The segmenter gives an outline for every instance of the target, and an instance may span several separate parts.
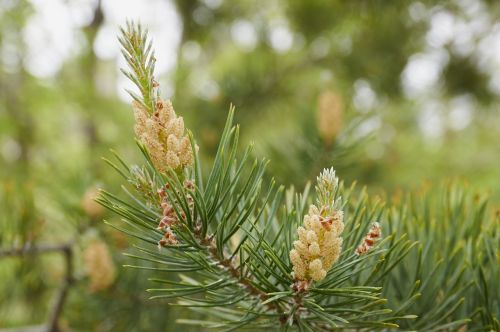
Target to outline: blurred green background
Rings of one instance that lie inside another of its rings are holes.
[[[102,223],[103,219],[117,218],[107,214],[91,200],[100,186],[117,191],[121,179],[100,158],[109,156],[112,147],[130,163],[141,161],[133,139],[133,116],[125,89],[132,87],[118,71],[124,64],[116,37],[120,26],[128,19],[138,20],[151,31],[157,53],[157,70],[164,98],[171,98],[177,113],[185,117],[186,126],[193,131],[206,161],[212,159],[230,102],[237,106],[236,121],[241,124],[242,146],[254,141],[256,155],[270,158],[269,174],[282,183],[300,188],[324,167],[334,166],[341,178],[368,186],[368,192],[393,194],[419,186],[424,182],[438,183],[444,179],[460,178],[475,190],[490,192],[495,206],[500,206],[500,2],[491,0],[397,1],[271,0],[267,1],[189,0],[30,0],[0,0],[0,250],[40,244],[71,244],[74,249],[74,279],[60,321],[62,327],[85,331],[138,330],[175,331],[175,313],[161,302],[147,301],[147,273],[128,270],[121,266],[132,261],[120,254],[131,242]],[[65,271],[62,254],[53,253],[22,258],[0,256],[0,329],[40,325],[46,322]]]

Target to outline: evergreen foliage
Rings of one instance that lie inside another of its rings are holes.
[[[404,330],[498,331],[498,242],[498,215],[494,214],[500,200],[498,106],[498,58],[495,53],[500,2],[467,0],[380,2],[342,2],[317,0],[233,1],[184,0],[145,2],[0,0],[0,330],[148,331],[193,332],[208,328],[174,323],[176,318],[222,322],[218,317],[173,305],[175,298],[152,299],[144,289],[158,287],[148,279],[165,277],[156,269],[164,264],[122,255],[128,246],[147,246],[161,257],[170,250],[160,250],[102,223],[103,219],[121,227],[120,216],[104,209],[93,200],[102,183],[111,192],[118,193],[123,177],[99,159],[111,146],[125,156],[135,184],[140,182],[140,195],[127,186],[128,191],[154,208],[157,220],[165,218],[158,194],[148,188],[150,173],[130,136],[134,120],[116,87],[122,84],[114,50],[119,45],[112,32],[130,13],[153,28],[153,33],[170,29],[156,41],[168,47],[141,55],[144,38],[124,42],[124,51],[140,70],[142,59],[158,57],[155,72],[165,94],[175,93],[172,101],[195,134],[203,180],[209,176],[230,102],[238,106],[232,121],[242,124],[239,147],[255,139],[255,149],[248,155],[269,158],[262,181],[264,190],[273,176],[278,184],[294,185],[298,193],[325,168],[333,165],[346,184],[355,181],[367,186],[368,195],[355,186],[345,207],[346,230],[339,237],[347,237],[351,216],[347,210],[365,195],[372,205],[383,192],[406,191],[426,179],[432,187],[386,200],[380,221],[382,237],[372,246],[367,240],[378,238],[367,233],[377,234],[375,222],[365,226],[365,240],[355,250],[372,252],[388,234],[418,242],[400,262],[376,284],[393,313],[415,318],[395,321]],[[159,100],[152,71],[141,73],[133,107],[152,117],[154,104],[142,105],[142,91]],[[329,112],[317,116],[324,93],[337,95],[343,103],[343,113]],[[228,243],[233,250],[245,234],[239,229]],[[447,177],[467,179],[449,188],[440,181]],[[426,89],[418,89],[428,69],[434,68]],[[165,231],[146,232],[158,243]],[[369,139],[359,141],[360,133],[372,132]],[[178,273],[172,272],[165,276],[179,282]],[[376,257],[374,264],[382,264],[384,251]],[[289,199],[284,191],[280,214]],[[126,202],[135,202],[126,194],[117,195]],[[138,269],[121,268],[123,264],[142,267]],[[317,201],[312,193],[305,205]],[[478,196],[487,189],[492,197]],[[181,272],[198,279],[196,272]],[[248,175],[251,164],[241,171]],[[125,70],[133,78],[134,70]]]
[[[485,203],[471,200],[467,195],[453,189],[436,194],[438,206],[434,208],[432,194],[386,207],[383,201],[342,182],[328,193],[320,192],[321,196],[330,195],[335,199],[342,197],[340,208],[344,214],[343,248],[340,258],[322,280],[299,287],[293,277],[289,254],[310,201],[309,186],[300,194],[264,179],[267,161],[251,158],[252,145],[238,153],[239,127],[233,124],[234,108],[231,107],[210,172],[205,177],[193,136],[189,133],[194,159],[194,166],[162,172],[155,168],[147,149],[141,142],[137,142],[145,160],[145,166],[130,166],[115,154],[116,161],[108,161],[124,178],[129,185],[123,187],[126,199],[103,190],[97,201],[122,217],[122,223],[111,226],[139,240],[133,253],[127,255],[142,262],[132,268],[152,270],[157,276],[150,280],[159,285],[148,290],[154,299],[177,299],[175,306],[185,307],[202,314],[205,319],[197,320],[182,318],[177,322],[227,330],[277,328],[284,330],[317,331],[338,329],[389,329],[401,327],[423,330],[452,329],[473,322],[472,328],[497,329],[498,296],[494,283],[498,278],[498,228],[496,222],[487,222]],[[139,88],[141,95],[131,95],[154,114],[159,96],[154,94],[154,57],[145,31],[138,25],[130,23],[122,33],[120,40],[131,71],[125,73]],[[355,250],[367,237],[373,222],[379,222],[385,237],[366,253],[358,254]],[[161,222],[166,217],[176,220],[165,229]]]
[[[399,234],[407,233],[410,239],[419,241],[418,250],[411,252],[407,257],[384,282],[384,296],[393,300],[392,309],[404,308],[418,315],[418,319],[405,327],[424,331],[453,330],[468,322],[468,331],[499,331],[500,294],[496,285],[500,279],[498,243],[500,243],[498,210],[494,212],[487,210],[488,198],[478,195],[473,195],[466,189],[450,182],[437,190],[423,187],[419,192],[395,202],[388,213],[388,220],[391,230]],[[410,304],[406,298],[419,298],[416,302]]]

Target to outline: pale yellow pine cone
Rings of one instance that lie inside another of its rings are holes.
[[[325,90],[318,96],[317,115],[317,125],[320,137],[328,146],[334,141],[341,129],[343,121],[343,106],[341,97],[332,91],[330,90]]]
[[[188,167],[193,164],[193,153],[190,141],[184,132],[185,130],[183,118],[176,115],[174,110],[170,101],[165,101],[159,100],[156,104],[156,110],[154,114],[149,114],[147,110],[139,103],[135,100],[132,104],[134,110],[135,124],[134,129],[136,135],[145,146],[150,154],[154,166],[161,172],[165,172],[170,168],[177,170],[181,168]]]
[[[98,292],[106,289],[115,281],[115,267],[111,255],[107,246],[104,242],[98,239],[93,239],[84,251],[84,262],[87,275],[90,279],[90,283],[89,287],[91,292]]]
[[[319,208],[315,205],[311,205],[308,212],[304,217],[304,225],[297,228],[298,239],[293,243],[294,247],[289,254],[290,259],[293,266],[293,272],[294,278],[298,281],[319,281],[325,278],[329,270],[338,259],[342,250],[342,239],[340,236],[344,228],[343,219],[343,212],[335,209],[335,203],[333,200],[333,195],[329,195],[329,201],[322,203],[325,205]],[[333,170],[325,170],[318,179],[318,191],[332,190],[336,190],[338,180],[334,175]]]
[[[95,198],[99,195],[99,191],[97,187],[91,187],[86,191],[81,200],[80,205],[85,214],[90,217],[96,219],[100,218],[104,213],[104,208],[100,204],[95,201]]]

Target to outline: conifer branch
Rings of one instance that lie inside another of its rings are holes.
[[[232,123],[235,108],[231,108],[216,155],[213,167],[206,181],[201,176],[201,167],[194,139],[190,136],[194,163],[176,169],[158,163],[159,158],[154,157],[156,146],[150,142],[169,135],[167,126],[159,127],[153,138],[141,140],[138,144],[146,160],[145,168],[130,167],[118,157],[118,164],[107,161],[124,176],[142,198],[126,191],[132,201],[128,202],[104,190],[97,201],[123,217],[124,225],[114,227],[151,245],[158,244],[162,251],[156,252],[146,247],[136,247],[141,254],[131,256],[160,264],[150,269],[165,273],[180,272],[180,280],[160,279],[152,280],[169,286],[147,290],[157,294],[151,298],[179,298],[178,304],[219,318],[219,322],[183,322],[200,324],[210,327],[223,327],[230,330],[246,327],[260,328],[281,325],[286,329],[294,327],[303,330],[328,330],[334,327],[396,327],[389,310],[384,308],[379,287],[361,283],[351,284],[352,275],[369,271],[372,278],[381,277],[380,273],[387,273],[394,265],[382,266],[369,262],[386,250],[393,251],[393,259],[402,259],[413,246],[409,241],[382,242],[363,257],[355,256],[353,238],[358,242],[377,213],[380,219],[380,207],[375,207],[371,215],[359,214],[366,202],[362,200],[356,207],[348,206],[339,199],[341,194],[351,195],[349,191],[344,192],[333,171],[326,172],[324,177],[318,179],[318,225],[312,226],[318,236],[323,227],[333,232],[331,239],[337,244],[322,242],[316,251],[331,247],[332,253],[321,259],[311,259],[311,270],[302,276],[306,279],[294,279],[289,254],[305,210],[307,195],[287,194],[293,196],[293,202],[282,209],[283,187],[276,189],[272,180],[267,190],[263,190],[263,176],[268,162],[261,160],[249,161],[250,148],[246,150],[241,160],[237,160],[239,128]],[[155,108],[161,99],[153,97],[157,87],[154,82],[151,44],[141,26],[128,23],[120,39],[124,53],[131,70],[127,75],[139,88],[142,96],[133,98],[155,116],[161,116]],[[346,250],[340,255],[339,228],[338,220],[342,218],[342,208],[347,213],[355,212],[346,228],[350,236],[345,240]],[[299,255],[309,255],[306,251],[296,246]],[[313,241],[304,232],[302,241]],[[136,117],[139,125],[146,120]],[[139,133],[146,133],[146,129],[139,128]],[[329,267],[339,258],[333,269]],[[363,308],[380,308],[374,311]]]
[[[408,217],[385,207],[383,202],[369,198],[365,190],[359,191],[353,186],[345,188],[332,169],[324,171],[317,180],[315,205],[309,206],[308,188],[301,194],[275,186],[274,181],[266,185],[264,179],[267,160],[250,160],[251,146],[241,155],[238,151],[239,127],[233,125],[234,107],[230,109],[213,164],[207,177],[203,176],[198,150],[192,134],[183,135],[184,127],[169,103],[161,100],[154,78],[154,56],[147,34],[140,26],[129,23],[119,39],[131,71],[124,73],[137,85],[141,95],[134,95],[135,105],[137,143],[145,159],[144,166],[130,166],[115,154],[117,161],[106,161],[125,178],[130,187],[123,187],[126,199],[103,190],[97,201],[122,217],[122,223],[109,224],[144,243],[135,247],[136,252],[127,255],[149,263],[133,267],[151,270],[166,277],[150,279],[163,287],[149,289],[153,299],[178,299],[176,304],[206,315],[207,320],[179,319],[179,323],[192,324],[229,331],[243,328],[312,331],[329,331],[333,329],[363,329],[376,330],[397,328],[401,324],[433,330],[460,326],[469,320],[453,316],[463,302],[461,297],[472,285],[450,288],[446,301],[437,303],[428,317],[439,320],[434,323],[420,319],[412,311],[425,288],[432,282],[432,274],[423,273],[420,264],[429,247],[416,242],[426,236],[414,238],[406,235],[419,232],[406,225]],[[488,326],[495,326],[495,319],[485,304],[477,307]],[[490,288],[486,280],[480,288],[487,304],[491,302],[488,295]],[[457,270],[450,284],[458,283],[464,270]],[[404,292],[399,289],[399,283],[407,285],[411,279],[410,289]],[[386,302],[397,297],[397,306]]]

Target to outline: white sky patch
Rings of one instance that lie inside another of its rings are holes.
[[[212,22],[214,18],[213,11],[204,6],[198,6],[193,12],[192,16],[195,22],[200,25],[203,26],[207,26]]]
[[[98,32],[94,41],[93,48],[95,55],[99,58],[103,60],[111,60],[118,56],[119,49],[116,44],[117,42],[117,31],[116,26],[106,25],[101,26]],[[113,41],[113,36],[115,37]]]
[[[486,33],[491,30],[492,24],[492,20],[488,12],[484,11],[474,16],[469,18],[467,22],[467,26],[471,31],[474,35],[478,36]]]
[[[456,0],[456,2],[464,12],[467,16],[472,17],[476,16],[479,14],[484,13],[485,10],[484,5],[482,1],[474,0]]]
[[[231,26],[230,30],[233,41],[242,49],[246,51],[250,51],[254,49],[257,43],[258,39],[257,32],[254,25],[250,21],[246,20],[236,20]]]
[[[79,52],[85,42],[80,28],[90,23],[93,18],[93,13],[97,0],[76,0],[72,1],[54,0],[31,0],[35,12],[29,19],[23,31],[23,38],[27,48],[24,60],[24,65],[31,74],[43,78],[53,77],[59,71],[66,60]],[[161,75],[173,69],[176,63],[182,25],[180,18],[172,2],[163,0],[151,0],[147,2],[132,0],[102,0],[102,7],[105,17],[105,21],[98,34],[93,47],[98,58],[105,60],[113,60],[121,57],[117,38],[120,26],[123,26],[128,19],[139,21],[149,30],[150,36],[154,41],[157,61],[156,66],[156,74]],[[120,98],[129,101],[130,99],[124,88],[130,89],[134,86],[119,75],[117,90]],[[119,64],[122,68],[125,64],[121,58]]]
[[[412,21],[414,22],[418,22],[424,20],[427,15],[427,11],[425,5],[418,1],[411,3],[408,8],[409,15]]]
[[[500,75],[494,75],[496,76],[492,76],[488,84],[489,89],[493,92],[498,95],[500,95]]]
[[[364,113],[375,107],[378,103],[378,99],[376,94],[374,90],[370,86],[369,82],[363,79],[358,79],[354,84],[354,90],[353,103],[357,110]]]
[[[293,45],[294,37],[292,32],[287,26],[286,22],[279,20],[280,21],[271,22],[270,26],[271,26],[269,37],[270,42],[273,49],[279,53],[284,53],[290,50]]]
[[[447,11],[442,10],[437,12],[433,14],[430,20],[430,28],[426,36],[426,40],[429,45],[436,48],[441,47],[445,45],[451,41],[454,35],[454,27],[455,19],[454,15]]]
[[[97,4],[97,0],[73,0],[71,1],[64,1],[65,5],[67,5],[70,16],[73,23],[77,26],[81,27],[90,24],[93,18],[94,10]],[[40,1],[38,0],[31,0],[34,1]]]
[[[27,48],[24,60],[24,64],[27,70],[36,77],[47,78],[53,76],[57,73],[66,59],[72,55],[72,50],[75,45],[75,23],[72,21],[70,12],[67,6],[60,0],[33,0],[32,3],[35,9],[35,14],[28,21],[22,32],[23,38]]]
[[[462,57],[466,57],[472,54],[474,50],[475,46],[475,37],[472,30],[466,22],[462,20],[456,22],[454,30],[455,30],[455,34],[452,43],[452,47],[454,52]]]
[[[451,129],[458,131],[465,129],[471,122],[473,117],[473,101],[471,97],[467,95],[456,97],[450,101],[451,109],[448,116],[448,122]]]
[[[416,97],[419,95],[427,93],[435,87],[439,80],[442,70],[449,60],[449,56],[446,50],[442,49],[441,50],[437,50],[426,53],[421,53],[411,56],[402,74],[402,81],[403,89],[408,97]]]
[[[198,42],[194,41],[186,41],[182,47],[181,53],[184,60],[188,62],[196,62],[200,57],[202,52],[201,47]]]
[[[475,44],[475,40],[490,29],[491,25],[491,19],[481,6],[468,3],[470,0],[460,1],[467,17],[462,16],[456,16],[447,11],[441,10],[432,15],[430,19],[430,28],[426,35],[426,39],[429,46],[433,48],[441,48],[449,44],[451,44],[455,53],[462,56],[469,56],[474,50]]]
[[[208,7],[212,9],[217,9],[223,2],[223,0],[202,0],[203,3]]]
[[[120,53],[119,45],[117,38],[119,31],[119,27],[124,25],[127,20],[133,20],[140,23],[148,29],[150,38],[154,41],[155,56],[157,60],[156,65],[156,76],[172,71],[177,62],[177,52],[179,47],[182,24],[179,16],[172,2],[163,0],[151,0],[147,2],[132,0],[103,0],[103,10],[106,18],[105,23],[94,46],[97,55],[109,60],[109,59],[118,58],[118,67],[125,67],[126,64]],[[135,91],[134,85],[122,75],[118,75],[117,90],[119,97],[126,101],[130,101],[130,97],[124,89],[131,89]]]
[[[496,79],[500,79],[498,76],[500,76],[500,23],[497,23],[485,37],[481,39],[477,48],[478,56],[478,66],[485,72],[490,73],[492,77],[496,76]]]
[[[500,94],[500,23],[494,24],[492,15],[482,1],[470,0],[456,0],[457,5],[461,8],[461,13],[456,15],[437,6],[428,10],[417,3],[409,7],[410,16],[415,20],[419,20],[424,12],[432,13],[427,19],[429,23],[429,28],[426,34],[427,48],[423,52],[411,56],[401,76],[403,89],[409,98],[417,99],[437,89],[443,68],[447,65],[449,58],[447,47],[450,46],[454,56],[471,57],[480,70],[490,77],[489,88],[492,92]]]
[[[490,76],[489,89],[500,95],[500,23],[496,23],[486,7],[481,1],[471,0],[455,0],[463,13],[457,15],[436,6],[428,9],[421,2],[414,2],[408,9],[411,19],[417,21],[427,18],[429,22],[429,29],[426,35],[427,49],[410,57],[401,78],[403,89],[408,97],[417,98],[436,89],[443,67],[448,63],[448,54],[445,46],[450,44],[453,53],[462,56],[472,56],[479,68]],[[23,60],[23,64],[30,73],[41,78],[50,78],[57,74],[66,60],[78,54],[86,44],[80,28],[90,23],[97,0],[30,0],[35,12],[28,20],[22,32],[22,37],[26,47]],[[96,54],[101,59],[115,61],[116,58],[121,58],[117,41],[118,27],[128,19],[139,21],[149,29],[155,43],[157,62],[157,75],[168,73],[175,67],[182,25],[172,0],[151,0],[147,1],[129,0],[102,0],[105,21],[93,46]],[[289,51],[298,44],[299,35],[294,35],[284,18],[272,18],[270,24],[269,43],[279,54]],[[258,41],[258,35],[252,22],[237,19],[231,28],[231,36],[240,47],[251,50]],[[212,9],[219,7],[223,0],[203,0],[204,4],[199,7],[203,15],[197,12],[198,16],[213,15]],[[15,67],[15,51],[3,44],[3,65]],[[329,46],[320,39],[312,44],[312,53],[319,57],[328,52]],[[122,88],[131,87],[119,74],[118,92],[121,99],[130,100]],[[197,52],[195,47],[185,54],[195,62]],[[11,0],[4,0],[6,7],[14,2]],[[350,40],[346,38],[347,46],[346,50],[350,50]],[[125,65],[121,59],[120,67]],[[334,40],[333,46],[339,47]]]

